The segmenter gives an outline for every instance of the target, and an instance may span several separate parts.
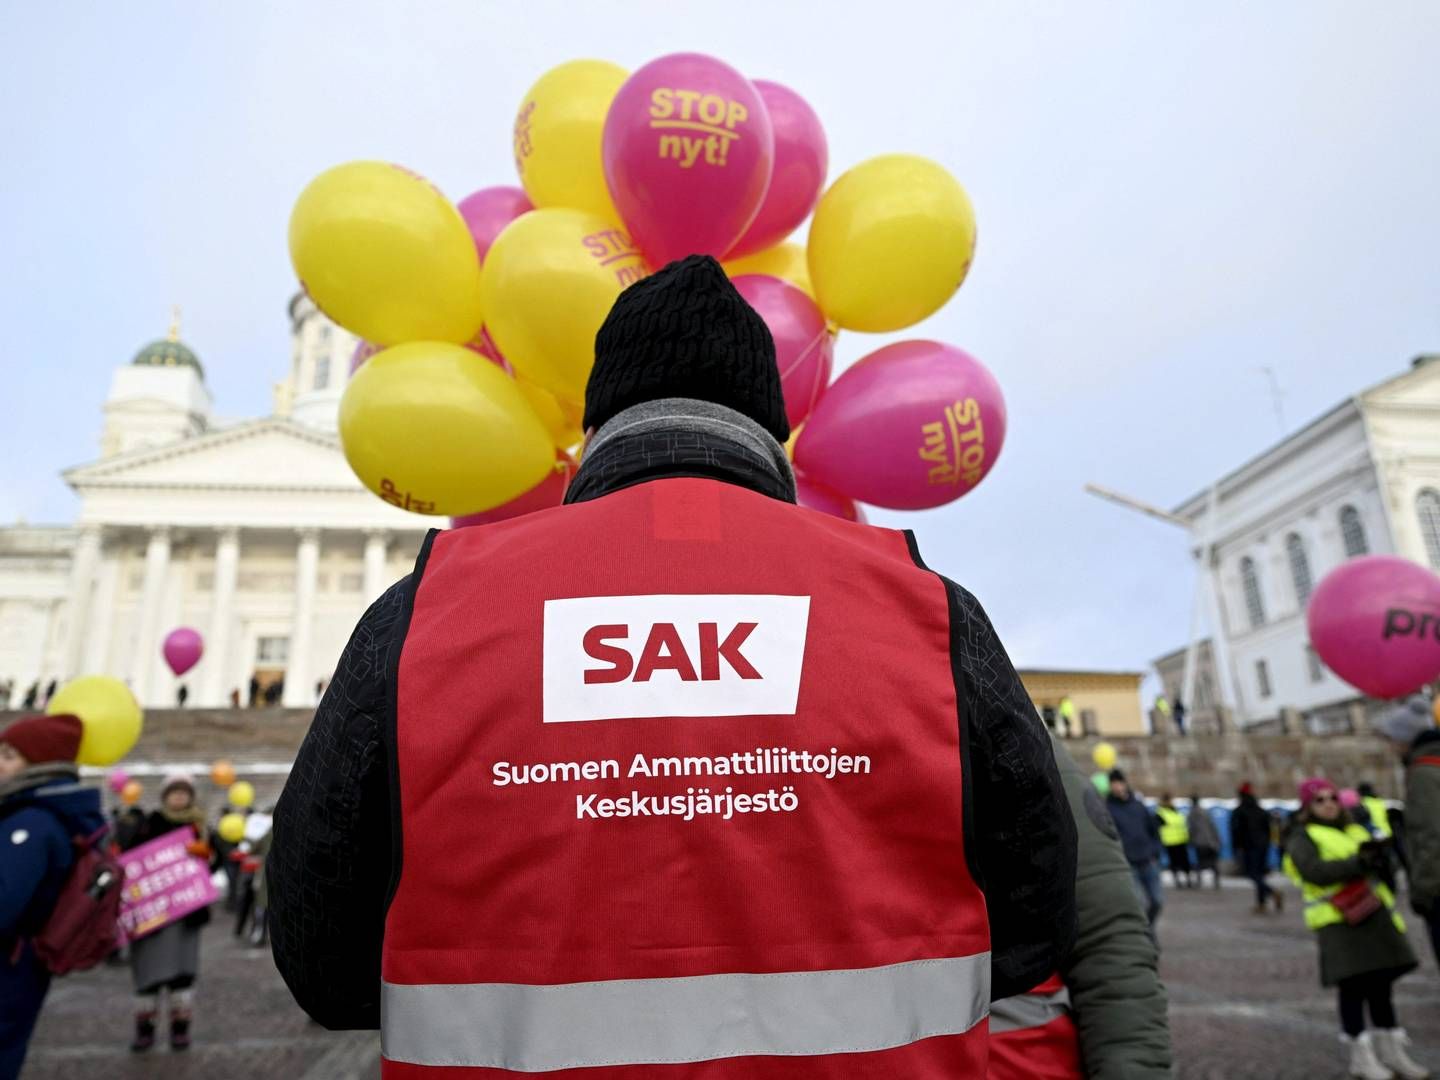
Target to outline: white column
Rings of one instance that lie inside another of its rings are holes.
[[[300,535],[296,559],[295,601],[283,698],[283,704],[288,707],[305,707],[313,703],[313,688],[310,684],[310,657],[319,554],[319,534],[317,530],[303,530]]]
[[[212,707],[220,707],[228,703],[228,696],[232,686],[227,685],[227,677],[230,673],[230,633],[233,620],[233,603],[236,589],[240,549],[238,528],[230,527],[219,530],[214,565],[211,617],[202,662],[205,666],[205,675],[199,704]],[[247,689],[242,689],[242,695],[248,695]]]
[[[114,623],[114,604],[119,574],[119,559],[116,553],[106,554],[102,551],[90,616],[84,654],[83,671],[76,674],[108,674],[111,640]]]
[[[386,570],[389,538],[388,534],[382,531],[371,531],[366,533],[364,553],[364,574],[363,585],[364,601],[367,606],[379,597],[388,584],[386,580]]]
[[[159,622],[165,582],[171,554],[171,538],[168,528],[159,527],[151,531],[147,546],[138,628],[132,665],[131,686],[142,706],[154,704],[151,699],[151,674],[156,666],[156,657],[160,649]],[[159,704],[169,705],[168,701]]]
[[[59,673],[61,683],[81,674],[86,629],[89,624],[91,596],[101,551],[102,537],[99,527],[91,526],[81,530],[72,560],[67,609],[67,630],[61,658],[63,670]]]

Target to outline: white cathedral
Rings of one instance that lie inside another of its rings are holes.
[[[339,405],[356,341],[300,294],[289,305],[293,341],[291,374],[275,388],[273,416],[235,423],[217,422],[198,357],[178,339],[178,326],[116,372],[106,401],[99,459],[62,474],[81,502],[73,527],[0,527],[0,684],[14,683],[9,706],[19,708],[29,687],[89,674],[108,674],[125,680],[145,707],[173,706],[183,683],[191,706],[245,704],[277,683],[285,706],[310,706],[330,676],[352,628],[369,603],[410,569],[427,528],[444,521],[405,513],[376,498],[357,481],[343,458],[336,432]],[[181,625],[199,630],[206,644],[200,664],[177,679],[161,658],[163,637]]]

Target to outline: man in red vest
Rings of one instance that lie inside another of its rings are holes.
[[[370,608],[343,655],[278,806],[269,863],[273,951],[299,1004],[329,1028],[381,1027],[384,1076],[565,1074],[595,1080],[625,1077],[944,1078],[985,1075],[989,999],[1027,991],[1060,966],[1075,934],[1075,831],[1044,729],[978,602],[921,563],[913,537],[800,510],[782,444],[789,434],[770,333],[711,258],[690,257],[627,289],[600,330],[586,401],[587,452],[563,507],[480,528],[431,533],[411,574]]]

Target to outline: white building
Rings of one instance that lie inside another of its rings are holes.
[[[1419,357],[1407,372],[1352,397],[1173,510],[1190,524],[1197,554],[1210,542],[1212,555],[1206,574],[1211,626],[1218,629],[1218,678],[1242,725],[1275,718],[1283,708],[1319,715],[1342,709],[1360,695],[1320,663],[1308,642],[1304,608],[1314,587],[1329,572],[1352,555],[1392,552],[1440,571],[1440,355]]]
[[[356,339],[321,315],[307,298],[298,295],[290,304],[293,344],[290,375],[275,388],[273,416],[236,423],[216,421],[200,363],[172,326],[168,339],[150,344],[115,374],[105,405],[100,459],[63,473],[80,500],[78,521],[67,527],[0,527],[0,683],[14,681],[11,707],[19,707],[28,686],[97,672],[123,678],[146,706],[172,705],[183,681],[192,705],[223,705],[283,678],[283,703],[299,707],[315,702],[317,682],[327,681],[354,624],[372,599],[410,570],[426,529],[441,520],[417,517],[387,505],[359,485],[343,458],[336,433],[337,409]],[[162,662],[161,641],[177,626],[192,626],[205,637],[205,657],[181,680]]]

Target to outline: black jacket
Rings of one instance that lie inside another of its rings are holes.
[[[1127,794],[1123,800],[1112,796],[1107,797],[1107,807],[1118,832],[1126,859],[1133,864],[1144,864],[1159,858],[1160,850],[1158,824],[1144,803],[1132,794]]]
[[[376,1028],[379,1022],[381,944],[396,857],[392,818],[393,676],[406,633],[414,586],[408,577],[389,589],[362,617],[335,671],[276,808],[272,846],[267,862],[272,948],[278,968],[299,1004],[317,1021],[331,1029]],[[1059,968],[1075,936],[1076,833],[1044,727],[983,610],[967,590],[947,581],[963,746],[967,749],[975,865],[990,904],[993,998],[1024,992]],[[675,433],[669,441],[653,432],[613,439],[587,456],[567,499],[579,502],[664,476],[702,476],[734,483],[792,502],[793,485],[746,448],[717,436]]]
[[[1271,844],[1272,829],[1270,816],[1252,795],[1242,795],[1238,805],[1231,815],[1230,825],[1232,846],[1237,852],[1246,850],[1267,851]]]

